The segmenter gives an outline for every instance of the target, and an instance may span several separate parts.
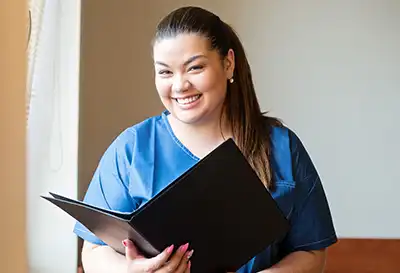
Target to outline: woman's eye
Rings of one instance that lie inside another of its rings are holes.
[[[166,70],[162,70],[157,73],[160,75],[167,75],[171,74],[171,71]]]
[[[189,71],[191,71],[200,70],[204,68],[205,67],[201,65],[198,65],[190,67]]]

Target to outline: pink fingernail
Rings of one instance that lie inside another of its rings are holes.
[[[175,245],[172,245],[168,247],[166,251],[167,251],[168,254],[171,254],[173,250],[174,246]]]
[[[186,252],[188,248],[189,244],[190,243],[186,243],[186,244],[180,247],[180,251],[182,252]]]
[[[191,265],[191,261],[189,261],[188,264],[188,269],[190,269]]]
[[[187,253],[187,259],[190,259],[192,256],[194,252],[193,248],[192,250]]]

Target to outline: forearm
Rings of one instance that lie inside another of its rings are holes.
[[[325,251],[315,251],[311,252],[297,251],[299,252],[294,252],[290,254],[283,259],[278,263],[266,270],[261,271],[258,273],[322,273],[324,269],[325,263]]]
[[[85,242],[84,247],[82,251],[82,262],[85,272],[86,273],[111,273],[109,272],[118,273],[127,273],[127,263],[126,258],[122,255],[116,252],[108,246],[98,246],[90,244]]]

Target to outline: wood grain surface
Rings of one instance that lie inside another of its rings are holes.
[[[328,255],[325,273],[400,273],[400,239],[339,239],[338,243],[337,243],[328,249]]]

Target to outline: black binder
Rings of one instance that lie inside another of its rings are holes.
[[[145,256],[151,257],[159,253],[171,244],[178,246],[189,242],[189,249],[193,249],[191,273],[211,273],[234,272],[256,255],[275,241],[282,239],[290,228],[289,223],[266,188],[262,183],[232,139],[228,139],[149,201],[132,213],[119,213],[99,208],[52,193],[50,197],[41,196],[56,205],[85,226],[100,239],[119,253],[124,254],[124,248],[121,242],[127,238],[131,239]]]

